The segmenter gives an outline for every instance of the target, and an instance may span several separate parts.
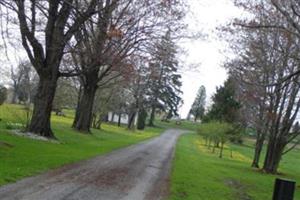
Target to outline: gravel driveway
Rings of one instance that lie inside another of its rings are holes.
[[[105,155],[96,157],[92,159],[65,166],[34,177],[26,178],[15,183],[0,187],[0,199],[4,200],[96,200],[156,200],[163,199],[168,193],[168,180],[171,163],[177,139],[184,132],[179,130],[170,129],[158,137]]]

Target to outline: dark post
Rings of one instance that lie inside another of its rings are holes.
[[[294,195],[295,187],[296,182],[294,181],[286,180],[277,178],[275,181],[275,184],[273,196],[273,200],[293,200]]]

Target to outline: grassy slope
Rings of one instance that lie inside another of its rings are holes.
[[[103,124],[103,130],[92,130],[93,134],[91,135],[86,135],[78,133],[71,129],[70,126],[72,122],[72,113],[69,111],[67,117],[52,117],[52,124],[54,132],[60,143],[55,143],[39,141],[34,140],[9,134],[9,130],[4,129],[6,122],[18,122],[22,121],[24,117],[24,113],[21,111],[20,106],[5,105],[0,107],[0,117],[2,120],[0,123],[0,145],[0,185],[15,181],[23,177],[32,175],[44,171],[48,169],[57,167],[67,163],[73,162],[109,152],[109,151],[130,145],[157,135],[164,130],[160,128],[148,128],[144,131],[138,131],[132,132],[122,128],[107,124]],[[12,146],[3,145],[3,142]]]
[[[225,155],[223,159],[219,159],[217,154],[213,154],[202,144],[204,143],[197,134],[189,134],[181,137],[178,142],[173,167],[171,181],[171,195],[170,200],[178,200],[182,199],[189,200],[226,200],[245,199],[264,200],[272,198],[273,186],[274,179],[278,176],[264,174],[249,168],[253,151],[252,147],[233,145],[229,145],[233,152],[233,158],[230,158],[230,154],[228,150],[225,151]],[[282,160],[280,171],[284,173],[280,178],[285,178],[297,180],[298,184],[295,199],[300,199],[300,190],[299,186],[300,182],[300,152],[299,150],[288,153]]]

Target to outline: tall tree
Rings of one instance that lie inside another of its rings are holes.
[[[106,76],[110,76],[113,72],[117,72],[114,77],[118,77],[120,74],[121,67],[127,67],[121,63],[121,60],[126,57],[129,50],[134,42],[131,38],[124,34],[130,31],[128,27],[132,28],[135,27],[133,24],[129,25],[124,23],[125,12],[127,17],[129,17],[127,14],[129,11],[128,9],[133,1],[126,1],[122,3],[119,1],[102,2],[101,5],[102,9],[98,11],[95,17],[97,22],[95,23],[86,22],[81,31],[76,34],[76,39],[77,43],[76,48],[72,53],[73,59],[76,64],[76,71],[81,73],[80,77],[82,86],[82,92],[79,103],[77,107],[76,115],[73,123],[73,127],[78,130],[84,132],[89,132],[92,120],[92,112],[95,96],[100,83]],[[123,26],[124,32],[117,28]]]
[[[206,96],[206,91],[205,86],[202,85],[198,90],[197,95],[193,103],[189,113],[193,115],[194,117],[194,121],[197,121],[197,119],[202,119],[204,115],[205,110]]]
[[[239,120],[244,126],[255,130],[256,134],[256,140],[255,151],[252,166],[258,168],[263,146],[268,133],[269,119],[267,114],[268,106],[268,91],[270,91],[272,80],[276,73],[273,67],[279,55],[277,53],[277,42],[278,38],[274,37],[276,34],[271,37],[267,30],[240,30],[238,29],[233,37],[233,40],[230,40],[234,53],[239,56],[225,65],[232,77],[234,77],[238,83],[236,89],[241,103],[241,107],[239,111]]]
[[[240,107],[240,103],[237,101],[235,93],[235,84],[233,78],[229,77],[225,82],[223,86],[221,86],[216,89],[216,92],[212,98],[213,103],[210,110],[208,112],[205,117],[205,120],[214,120],[218,121],[231,123],[235,123],[237,119],[237,114]]]
[[[73,53],[73,58],[81,74],[80,76],[83,90],[77,110],[74,122],[73,127],[80,131],[89,132],[92,117],[91,112],[97,88],[105,76],[111,76],[113,72],[116,78],[122,74],[126,73],[130,74],[132,70],[131,65],[127,65],[129,57],[135,53],[144,54],[148,51],[149,44],[165,30],[167,25],[173,24],[174,29],[182,23],[175,25],[173,21],[179,21],[180,12],[181,8],[178,2],[171,2],[167,5],[159,4],[145,0],[138,1],[132,0],[115,0],[117,1],[103,2],[101,5],[102,9],[96,15],[97,23],[85,23],[81,31],[76,35],[77,45]],[[172,17],[166,17],[166,10]],[[134,107],[131,115],[135,115]],[[178,12],[169,12],[174,9]]]
[[[256,123],[258,135],[254,160],[253,165],[257,167],[257,163],[259,159],[259,152],[257,147],[262,148],[264,138],[267,138],[267,149],[264,163],[263,170],[269,173],[276,173],[282,156],[294,148],[295,145],[287,146],[298,137],[299,133],[293,129],[299,109],[299,59],[299,49],[298,45],[299,41],[298,18],[297,13],[300,5],[294,0],[284,1],[260,1],[242,0],[236,2],[252,14],[252,20],[235,20],[238,26],[237,30],[242,29],[242,33],[239,38],[246,41],[246,45],[240,47],[236,51],[241,63],[234,69],[246,78],[245,82],[249,85],[242,89],[249,93],[254,87],[256,94],[263,94],[258,96],[257,101],[248,101],[250,105],[257,108],[258,116],[252,115],[257,120],[263,121],[263,123]],[[237,42],[241,44],[241,39]],[[252,79],[248,77],[257,77]]]
[[[72,0],[52,0],[54,1],[20,0],[13,1],[7,0],[1,0],[0,4],[3,8],[1,11],[1,16],[16,16],[17,20],[14,20],[10,21],[12,25],[17,21],[21,36],[23,46],[31,63],[37,72],[39,78],[39,82],[36,97],[35,95],[33,114],[28,131],[37,134],[48,137],[55,137],[50,126],[50,121],[52,106],[58,79],[61,75],[60,70],[60,65],[67,43],[72,39],[74,35],[81,27],[83,23],[91,18],[97,8],[97,0],[86,1]]]
[[[178,57],[177,56],[178,48],[172,39],[170,31],[166,31],[168,32],[162,37],[161,41],[157,42],[154,49],[152,61],[150,64],[151,70],[151,78],[149,94],[150,97],[151,111],[149,122],[150,127],[154,125],[155,114],[158,108],[163,111],[167,112],[167,117],[169,118],[177,114],[178,107],[182,101],[180,96],[181,92],[180,88],[182,85],[181,80],[181,76],[178,71],[179,67]]]

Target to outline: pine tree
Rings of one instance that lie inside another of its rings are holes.
[[[198,90],[197,95],[191,108],[189,113],[194,116],[194,121],[197,121],[197,119],[202,119],[204,115],[205,110],[206,98],[206,90],[205,86],[202,85]]]
[[[231,123],[235,122],[237,118],[237,114],[240,107],[240,103],[235,99],[235,91],[234,82],[232,78],[229,78],[225,81],[224,86],[217,88],[216,92],[212,99],[213,100],[213,104],[210,110],[205,117],[205,121],[214,120]]]
[[[153,55],[153,61],[150,66],[151,68],[151,77],[149,93],[150,98],[151,110],[149,125],[152,126],[154,125],[155,114],[157,109],[161,110],[167,113],[166,118],[167,120],[175,115],[178,115],[178,107],[182,101],[180,96],[181,92],[180,88],[182,85],[181,76],[178,72],[179,64],[177,56],[177,50],[178,48],[172,39],[170,31],[168,31],[164,37],[162,37],[161,41],[155,45],[155,49]]]

